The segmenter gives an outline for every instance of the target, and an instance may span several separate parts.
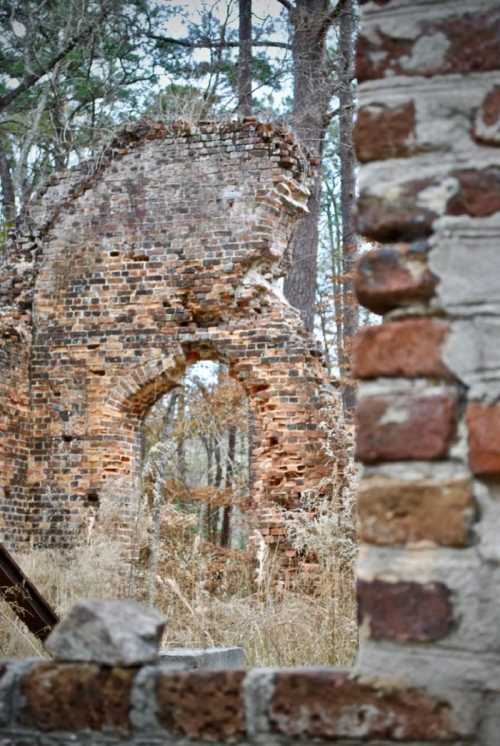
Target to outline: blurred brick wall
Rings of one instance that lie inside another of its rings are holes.
[[[463,698],[462,717],[476,723],[477,743],[496,744],[500,718],[500,481],[500,2],[493,0],[475,3],[392,0],[362,3],[362,26],[358,47],[359,109],[355,139],[360,168],[359,227],[363,234],[379,244],[360,260],[356,282],[361,303],[383,317],[383,324],[362,330],[357,337],[354,365],[359,384],[357,456],[365,464],[359,499],[361,549],[358,567],[360,625],[363,639],[358,666],[365,674],[389,673],[436,695]]]

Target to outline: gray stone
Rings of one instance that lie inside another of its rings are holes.
[[[237,669],[245,666],[245,653],[243,648],[239,647],[214,647],[205,649],[175,648],[162,650],[160,654],[162,662],[167,662],[178,665],[183,664],[192,669],[209,669],[213,670],[222,669]]]
[[[159,646],[166,621],[159,612],[134,601],[102,600],[88,600],[77,603],[57,626],[46,641],[46,648],[57,660],[95,662],[110,665],[120,665],[129,666],[150,662],[158,657]]]

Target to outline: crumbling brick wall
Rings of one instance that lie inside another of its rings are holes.
[[[285,131],[250,119],[240,123],[166,126],[154,121],[126,127],[101,157],[77,170],[55,176],[29,208],[24,225],[11,242],[2,274],[2,297],[6,314],[20,317],[28,333],[6,366],[5,384],[24,409],[28,408],[26,392],[29,380],[28,443],[12,443],[5,437],[2,509],[10,543],[29,540],[42,545],[65,545],[85,518],[85,506],[95,506],[104,491],[121,501],[124,517],[133,510],[140,488],[141,422],[149,407],[180,380],[188,364],[207,357],[227,362],[231,374],[242,383],[255,413],[252,498],[259,510],[278,502],[291,506],[303,492],[316,486],[327,468],[319,443],[323,435],[318,428],[322,406],[329,398],[327,373],[312,339],[305,332],[297,312],[283,300],[276,281],[286,270],[288,246],[295,221],[306,211],[311,164]],[[267,541],[276,542],[284,529],[268,515],[261,529]],[[22,491],[14,504],[13,484]]]

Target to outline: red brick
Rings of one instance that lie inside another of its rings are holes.
[[[413,101],[393,107],[382,104],[374,104],[364,107],[359,110],[354,131],[354,141],[357,157],[360,162],[406,157],[416,152],[415,137],[415,107]]]
[[[133,669],[109,668],[100,668],[96,665],[78,664],[40,663],[25,675],[21,683],[21,691],[25,700],[20,718],[21,724],[38,728],[43,731],[77,731],[86,729],[100,731],[109,729],[121,732],[130,731],[129,714],[130,693],[135,673]]]
[[[488,93],[482,103],[480,108],[482,113],[482,117],[485,124],[489,126],[497,123],[500,118],[500,86],[496,85]]]
[[[236,740],[245,733],[245,719],[242,692],[242,683],[245,675],[244,671],[230,670],[226,671],[202,671],[162,674],[157,678],[156,695],[158,706],[158,717],[162,725],[171,732],[182,734],[190,738],[206,741],[231,742]]]
[[[355,286],[357,298],[362,305],[376,313],[384,313],[395,308],[428,301],[433,295],[438,280],[427,267],[427,245],[422,244],[403,244],[390,247],[378,248],[363,254],[357,265],[355,277]]]
[[[459,185],[459,190],[448,202],[446,212],[451,215],[468,215],[472,217],[488,217],[500,211],[500,167],[492,166],[484,169],[471,169],[452,172],[452,176],[458,179]]]
[[[367,740],[390,739],[396,741],[447,741],[457,735],[450,706],[444,701],[439,701],[418,690],[399,687],[393,681],[384,686],[383,679],[372,684],[366,680],[358,680],[346,673],[330,671],[305,671],[295,672],[285,671],[276,673],[273,693],[269,711],[269,721],[272,732],[291,738],[320,739],[357,739]]]
[[[496,85],[488,92],[477,111],[472,132],[474,139],[481,144],[494,145],[500,145],[500,86]]]
[[[395,74],[409,76],[428,76],[459,73],[484,72],[497,69],[500,55],[500,9],[494,7],[490,10],[479,10],[436,19],[424,19],[420,21],[420,31],[415,38],[405,38],[403,34],[391,36],[379,28],[376,34],[364,35],[362,31],[358,41],[356,69],[359,82],[381,78]],[[431,65],[427,56],[420,55],[417,65],[413,53],[418,43],[437,34],[446,36],[448,46],[440,60]]]
[[[455,431],[456,415],[456,397],[450,394],[440,394],[425,396],[397,394],[392,396],[377,396],[365,397],[360,400],[356,411],[357,429],[356,458],[366,463],[383,461],[439,459],[446,456]]]
[[[381,197],[362,192],[357,203],[356,221],[358,232],[369,239],[383,243],[410,242],[426,238],[432,234],[434,222],[438,214],[428,207],[419,205],[418,196],[420,192],[434,185],[435,181],[431,179],[418,179],[409,181],[401,185],[399,191],[392,193],[390,197]]]
[[[450,373],[441,358],[441,350],[448,331],[448,323],[429,319],[415,319],[388,323],[377,326],[366,327],[360,330],[356,336],[353,351],[353,372],[356,378],[367,379],[386,376],[411,377],[425,376],[430,377],[450,377]]]
[[[423,542],[439,546],[464,547],[471,543],[471,527],[475,518],[475,506],[470,479],[436,480],[421,480],[415,481],[375,477],[362,480],[357,492],[357,503],[359,519],[359,535],[362,542],[378,545],[398,545]]]
[[[424,584],[402,581],[390,582],[376,579],[371,581],[359,580],[357,585],[358,599],[358,615],[360,625],[366,625],[367,633],[370,638],[376,640],[389,640],[399,642],[432,642],[446,637],[451,630],[454,622],[449,590],[443,583],[430,583]]]
[[[472,471],[477,474],[500,474],[500,404],[488,405],[475,402],[470,402],[466,411],[466,418],[468,429],[469,453],[469,464]]]

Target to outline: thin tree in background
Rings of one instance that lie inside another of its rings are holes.
[[[236,447],[237,429],[235,425],[231,425],[228,429],[228,440],[226,466],[225,485],[226,490],[230,490],[233,488],[234,468],[236,452]],[[222,522],[220,540],[220,545],[226,547],[230,546],[231,542],[231,526],[232,502],[223,508]]]
[[[340,0],[333,9],[329,0],[298,0],[293,4],[287,0],[278,0],[287,9],[292,29],[292,49],[294,82],[293,93],[292,124],[300,140],[317,159],[321,163],[325,133],[332,116],[330,104],[336,89],[335,62],[327,52],[327,34],[339,17],[346,0]],[[306,327],[311,331],[314,327],[318,246],[318,232],[321,192],[321,177],[319,171],[312,188],[308,205],[309,214],[302,219],[296,229],[292,244],[292,263],[284,285],[285,294],[290,303],[300,311]]]
[[[252,0],[239,0],[239,43],[238,76],[238,110],[241,116],[248,116],[252,114]]]
[[[342,336],[341,355],[339,361],[342,383],[344,410],[348,415],[354,408],[355,389],[350,378],[350,362],[353,337],[358,327],[358,309],[353,286],[353,271],[358,249],[354,223],[355,185],[355,160],[353,144],[354,97],[353,92],[355,31],[357,18],[355,4],[355,0],[346,0],[339,19],[340,66],[339,113],[339,146],[341,181],[341,189],[342,263]]]
[[[0,184],[2,192],[2,202],[3,220],[7,227],[13,227],[16,217],[16,206],[15,187],[12,175],[10,155],[8,151],[7,141],[0,136]]]

